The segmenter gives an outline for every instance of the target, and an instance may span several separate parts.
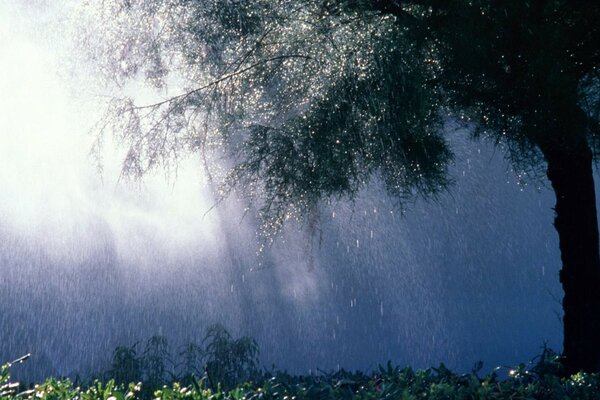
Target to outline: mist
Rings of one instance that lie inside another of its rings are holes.
[[[119,173],[124,150],[115,143],[106,144],[101,171],[90,151],[96,138],[91,134],[113,89],[107,89],[72,62],[68,24],[71,2],[0,2],[0,160],[0,339],[0,362],[9,361],[31,351],[32,359],[12,371],[16,378],[37,379],[51,375],[91,374],[106,369],[116,345],[129,345],[157,334],[167,337],[173,348],[202,338],[206,326],[221,322],[234,336],[248,335],[258,340],[262,364],[300,373],[340,369],[371,369],[388,361],[422,368],[440,363],[465,372],[481,359],[486,369],[527,361],[540,353],[543,344],[561,350],[560,258],[557,234],[552,227],[554,198],[545,179],[521,185],[500,148],[484,141],[471,141],[469,133],[447,124],[448,139],[457,158],[449,173],[456,183],[436,201],[417,200],[401,211],[376,180],[352,203],[343,200],[321,205],[316,231],[291,223],[264,253],[259,252],[258,223],[244,200],[234,196],[217,206],[198,157],[190,154],[173,175],[159,170],[139,181],[128,180]]]

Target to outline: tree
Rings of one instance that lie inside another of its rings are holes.
[[[599,91],[600,87],[600,9],[599,3],[555,1],[490,2],[463,2],[432,9],[424,26],[424,40],[435,42],[441,66],[437,79],[447,98],[447,104],[456,114],[475,122],[480,133],[508,144],[511,158],[517,165],[543,167],[556,195],[555,226],[559,236],[562,264],[560,278],[565,294],[563,301],[564,342],[563,355],[567,372],[600,370],[600,267],[598,225],[593,174],[593,152],[598,151],[597,140],[600,135]]]
[[[141,107],[128,98],[113,104],[112,122],[130,148],[123,165],[124,171],[137,176],[158,165],[169,165],[183,151],[199,152],[205,157],[225,149],[235,162],[225,175],[216,174],[225,195],[233,188],[242,188],[259,208],[269,230],[275,230],[291,217],[311,214],[320,200],[332,197],[352,198],[372,179],[381,179],[390,193],[400,200],[411,196],[432,196],[449,186],[445,168],[452,158],[440,128],[444,119],[453,118],[473,128],[474,134],[507,144],[511,159],[526,172],[545,168],[557,198],[555,226],[559,236],[562,261],[561,280],[564,290],[564,362],[567,372],[600,370],[600,294],[600,255],[592,164],[600,127],[600,6],[586,2],[546,1],[421,1],[347,0],[343,1],[273,0],[159,0],[113,1],[101,5],[118,22],[103,32],[109,36],[107,48],[99,48],[96,59],[120,81],[145,73],[147,80],[160,87],[170,71],[188,85],[184,93]]]

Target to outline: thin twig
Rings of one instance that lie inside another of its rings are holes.
[[[152,108],[157,108],[163,105],[177,101],[182,101],[191,96],[208,88],[215,86],[222,82],[244,73],[261,65],[282,59],[295,58],[301,58],[309,60],[312,60],[312,57],[299,54],[293,54],[289,55],[283,55],[274,57],[259,61],[245,68],[225,75],[205,85],[190,91],[153,104],[133,107],[133,109],[138,110]]]

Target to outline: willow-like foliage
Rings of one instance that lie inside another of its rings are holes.
[[[172,165],[183,153],[198,152],[209,160],[217,154],[227,158],[225,171],[220,171],[209,161],[211,176],[219,183],[222,196],[239,187],[260,210],[271,230],[277,230],[287,218],[306,215],[324,198],[353,198],[374,177],[382,181],[392,195],[401,200],[414,196],[433,196],[448,185],[446,167],[452,156],[442,136],[439,92],[432,83],[437,66],[430,49],[415,42],[413,33],[398,22],[398,17],[370,7],[364,2],[339,2],[291,0],[246,1],[236,0],[114,0],[90,3],[85,26],[94,26],[101,21],[103,41],[90,52],[101,71],[120,84],[140,78],[159,88],[171,81],[182,91],[150,104],[140,104],[129,98],[114,100],[108,120],[129,150],[122,169],[129,175],[140,176],[156,166]],[[97,42],[93,29],[85,37]]]
[[[168,85],[181,91],[143,105],[131,98],[116,99],[109,110],[112,128],[129,149],[122,166],[124,173],[137,177],[158,166],[176,166],[181,155],[197,152],[203,156],[224,197],[232,188],[240,188],[255,203],[275,230],[289,217],[304,215],[324,198],[353,198],[374,176],[381,180],[393,196],[402,200],[412,196],[433,196],[449,184],[445,169],[452,156],[441,133],[441,119],[450,115],[472,128],[475,136],[484,136],[502,144],[518,170],[540,176],[545,164],[541,149],[578,145],[584,139],[598,153],[599,123],[600,6],[583,2],[572,6],[566,1],[411,1],[347,0],[343,1],[275,0],[109,0],[89,3],[82,19],[87,27],[101,27],[99,40],[96,28],[81,36],[93,44],[85,46],[103,74],[122,85],[139,78],[158,88]],[[574,130],[571,139],[557,136],[557,126]],[[215,155],[224,156],[228,161],[210,162]]]

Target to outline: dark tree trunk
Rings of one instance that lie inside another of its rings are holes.
[[[564,315],[563,363],[568,374],[582,370],[587,372],[600,371],[600,268],[599,239],[592,159],[592,153],[585,139],[577,140],[570,136],[568,141],[557,141],[551,145],[541,146],[547,162],[547,174],[556,195],[555,220],[554,224],[559,236],[562,265],[560,278],[564,291],[563,305]]]

